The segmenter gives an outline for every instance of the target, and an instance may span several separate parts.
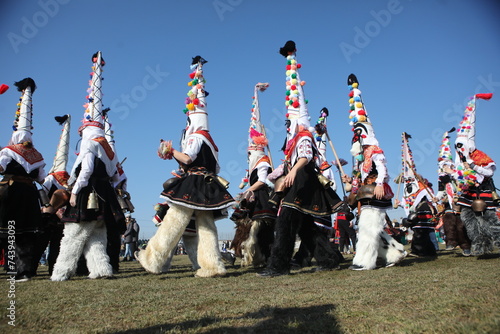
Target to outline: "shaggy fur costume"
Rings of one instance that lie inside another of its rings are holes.
[[[107,240],[105,223],[102,221],[89,221],[91,222],[71,223],[66,223],[64,229],[64,235],[61,241],[61,249],[66,251],[60,253],[55,264],[51,279],[53,281],[61,281],[68,280],[76,271],[78,260],[82,253],[85,257],[89,274],[89,278],[93,279],[103,277],[111,277],[113,274],[113,270],[109,262],[109,257],[106,252]]]
[[[471,242],[468,236],[464,225],[459,215],[452,212],[447,212],[442,216],[443,226],[447,248],[453,248],[459,246],[463,250],[471,250]]]
[[[357,265],[362,267],[367,270],[376,269],[377,257],[387,264],[395,264],[401,262],[406,255],[403,245],[399,243],[390,236],[384,231],[384,227],[386,220],[386,210],[373,207],[362,207],[358,224],[359,228],[358,237],[356,248],[356,254],[353,260],[353,265]]]
[[[274,239],[274,222],[264,219],[252,220],[247,217],[235,221],[236,229],[235,235],[231,243],[231,247],[234,251],[235,256],[241,258],[241,267],[250,266],[258,267],[264,265],[265,265],[270,255],[271,246]]]
[[[194,212],[196,216],[196,225],[198,233],[198,239],[197,258],[200,268],[196,273],[196,277],[211,277],[224,276],[226,272],[218,247],[218,239],[216,226],[213,217],[212,211],[196,210],[171,203],[169,209],[156,233],[150,240],[145,250],[139,252],[136,257],[143,267],[150,273],[158,274],[162,272],[162,268],[166,262],[172,250],[176,247]]]
[[[500,222],[494,210],[486,210],[481,213],[475,213],[470,207],[462,207],[461,212],[461,218],[466,228],[468,237],[470,238],[472,245],[471,250],[471,254],[475,256],[479,256],[493,251],[494,246],[500,247]]]

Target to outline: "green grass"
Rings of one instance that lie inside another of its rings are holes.
[[[159,275],[146,274],[135,261],[121,263],[121,272],[115,280],[91,280],[79,276],[65,282],[49,282],[46,267],[41,267],[38,275],[33,281],[16,284],[16,327],[9,326],[7,317],[1,316],[0,333],[411,333],[500,333],[500,257],[497,253],[484,259],[462,257],[456,252],[441,251],[436,259],[422,258],[406,258],[400,266],[369,271],[348,271],[352,257],[347,255],[341,270],[326,272],[312,272],[311,268],[293,271],[291,275],[272,278],[255,277],[256,270],[240,268],[238,264],[228,267],[228,276],[223,278],[194,278],[187,256],[175,256],[170,273]],[[8,286],[3,278],[1,306],[3,316],[7,306]]]

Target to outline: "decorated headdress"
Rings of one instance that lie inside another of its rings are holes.
[[[67,167],[69,151],[70,135],[70,130],[71,116],[69,114],[62,116],[56,116],[55,119],[59,124],[63,126],[62,132],[59,141],[53,163],[51,170],[50,169],[49,174],[53,173],[58,175],[63,182],[59,182],[62,184],[66,182],[69,177],[66,169]]]
[[[287,59],[286,72],[286,100],[285,104],[287,108],[287,112],[286,116],[289,124],[288,129],[287,140],[292,139],[301,128],[309,131],[310,125],[310,119],[307,108],[307,101],[305,98],[303,87],[305,85],[305,81],[301,81],[299,73],[301,66],[296,59],[296,44],[292,41],[287,41],[285,45],[278,52]]]
[[[84,106],[85,110],[82,125],[79,129],[79,133],[89,126],[95,131],[94,127],[102,130],[102,134],[104,137],[104,120],[102,98],[102,77],[103,67],[105,63],[100,50],[92,56],[93,67],[92,68],[91,77],[89,82],[89,86],[87,98],[88,102]]]
[[[455,146],[457,150],[457,154],[458,156],[462,155],[464,158],[468,158],[469,154],[476,149],[475,142],[475,132],[476,110],[476,99],[482,99],[487,100],[491,99],[493,94],[489,93],[490,94],[475,94],[470,100],[464,112],[464,116],[459,124],[459,127],[457,131],[457,136],[455,142]]]
[[[451,151],[450,137],[449,134],[455,131],[455,127],[454,127],[448,131],[446,131],[443,135],[440,148],[439,149],[438,164],[439,168],[439,172],[443,172],[443,167],[447,165],[452,167],[453,163],[453,157]]]
[[[378,146],[379,144],[376,138],[372,125],[361,96],[361,92],[359,89],[359,83],[357,77],[353,74],[349,74],[347,82],[350,90],[349,95],[349,104],[350,108],[349,112],[350,124],[353,128],[354,134],[353,143],[357,141],[361,145],[373,145]]]
[[[182,140],[182,146],[184,146],[185,138],[197,131],[203,130],[208,131],[209,129],[207,107],[206,101],[205,100],[209,93],[205,91],[205,80],[202,67],[207,61],[198,55],[192,59],[191,69],[192,71],[189,75],[191,80],[187,83],[190,88],[187,94],[187,97],[185,101],[186,106],[183,111],[188,116],[187,125]]]
[[[9,145],[22,143],[25,142],[32,142],[32,136],[31,138],[33,128],[32,123],[32,95],[36,89],[36,84],[32,78],[26,78],[18,82],[14,82],[18,91],[22,93],[18,103],[13,128],[14,131]]]
[[[405,210],[408,210],[418,204],[426,195],[430,199],[432,195],[429,190],[426,180],[422,178],[422,176],[417,173],[416,168],[411,149],[408,142],[411,137],[408,133],[404,132],[402,134],[402,160],[403,170],[404,188],[403,195],[405,199]]]
[[[107,175],[112,176],[116,172],[118,163],[116,155],[106,139],[104,130],[105,116],[106,110],[103,110],[102,95],[102,68],[105,64],[100,51],[91,56],[93,63],[89,89],[87,91],[87,97],[88,103],[83,105],[85,109],[84,116],[82,121],[83,125],[79,127],[78,131],[82,137],[79,153],[72,170],[69,184],[72,184],[76,179],[76,170],[81,163],[86,154],[92,153],[98,157],[105,164]]]

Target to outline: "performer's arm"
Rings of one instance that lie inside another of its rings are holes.
[[[184,152],[176,151],[178,150],[173,150],[173,156],[175,160],[182,164],[187,165],[191,164],[197,157],[198,154],[201,148],[202,144],[203,143],[201,139],[194,137],[192,137],[188,139],[185,151]]]
[[[375,164],[378,173],[377,177],[375,181],[376,182],[376,186],[374,190],[374,194],[377,199],[382,199],[384,195],[385,194],[383,184],[388,181],[387,180],[388,176],[385,157],[383,154],[378,153],[373,155],[372,159]]]
[[[483,167],[484,166],[480,166],[473,164],[475,163],[464,163],[464,167],[467,168],[473,169],[475,171],[479,174],[483,175],[485,177],[491,177],[493,176],[496,169],[496,165],[491,163]]]
[[[266,163],[261,163],[256,167],[257,169],[258,181],[253,184],[247,191],[255,191],[265,186],[266,184],[265,182],[267,178],[268,174],[268,168],[271,166]]]
[[[93,172],[94,168],[94,154],[90,153],[87,153],[81,162],[81,170],[76,180],[71,193],[70,204],[72,206],[76,206],[76,198],[81,189],[88,185],[88,182]]]

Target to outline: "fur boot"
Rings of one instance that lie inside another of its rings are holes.
[[[200,211],[202,210],[196,212],[196,224],[199,237],[198,242],[198,250],[197,254],[198,263],[200,267],[196,273],[196,277],[212,277],[223,276],[226,274],[226,270],[221,258],[220,251],[218,245],[218,240],[217,229],[214,220],[212,211]]]
[[[260,249],[258,242],[258,234],[263,223],[259,220],[253,220],[248,238],[242,242],[241,246],[242,252],[242,257],[241,266],[251,266],[251,265],[256,267],[265,264],[265,258]]]
[[[190,220],[194,210],[186,207],[179,206],[175,204],[171,204],[169,209],[156,233],[149,241],[146,249],[137,253],[136,257],[145,270],[151,273],[158,274],[162,273],[162,268],[166,262],[168,257],[177,245],[184,231]]]
[[[97,221],[95,226],[83,250],[89,272],[89,278],[94,279],[104,277],[109,277],[113,276],[113,271],[107,251],[107,240],[106,227],[104,221]]]
[[[385,219],[386,214],[384,209],[380,209],[371,207],[366,207],[361,209],[358,227],[359,226],[358,238],[356,246],[356,254],[353,260],[353,265],[361,267],[366,270],[375,269],[377,258],[381,258],[389,266],[400,262],[406,255],[402,245],[397,242],[384,231]]]
[[[380,234],[380,238],[382,242],[379,245],[378,254],[378,258],[382,260],[386,265],[390,265],[399,263],[406,257],[407,253],[404,249],[404,246],[389,235],[383,230]]]
[[[62,281],[67,280],[74,275],[77,267],[78,261],[84,250],[97,224],[97,221],[90,221],[92,222],[70,223],[66,223],[64,229],[64,235],[61,241],[60,251],[55,264],[51,278],[52,281]]]
[[[482,213],[475,213],[471,208],[463,207],[461,211],[461,218],[467,230],[467,234],[471,241],[471,251],[472,255],[477,256],[492,252],[494,246],[500,246],[500,223],[494,210],[486,210]]]

